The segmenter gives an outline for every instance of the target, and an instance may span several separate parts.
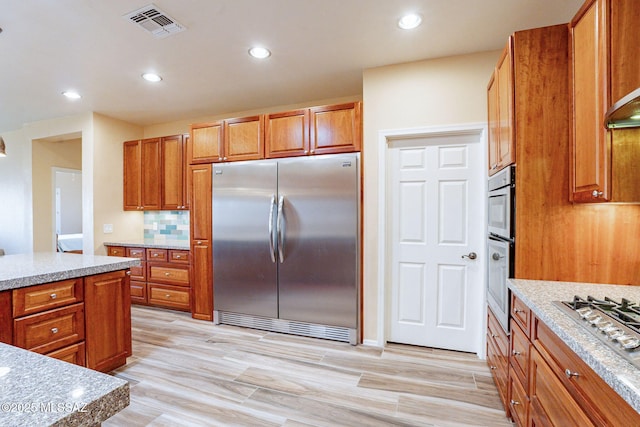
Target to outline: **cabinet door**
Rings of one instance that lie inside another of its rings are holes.
[[[498,150],[500,142],[500,128],[498,104],[498,94],[497,73],[494,71],[489,83],[487,90],[488,125],[488,145],[489,175],[491,175],[498,170]]]
[[[576,402],[538,352],[534,348],[531,353],[530,392],[531,410],[534,414],[537,421],[536,425],[565,426],[592,426],[594,425],[582,409]]]
[[[163,210],[180,210],[186,208],[185,204],[184,183],[186,175],[185,170],[186,159],[185,158],[185,148],[182,134],[169,137],[163,137],[161,141],[161,156],[162,162],[161,175],[162,179],[161,184],[161,201]]]
[[[85,307],[87,368],[107,372],[125,364],[127,357],[131,355],[131,335],[130,282],[125,270],[85,277]]]
[[[10,290],[0,292],[0,343],[13,344],[13,323],[11,303],[12,299],[11,292]]]
[[[362,135],[361,106],[361,102],[354,102],[345,104],[310,108],[310,154],[322,154],[360,151]]]
[[[497,171],[515,162],[515,149],[513,100],[514,95],[513,88],[512,48],[513,44],[512,38],[510,38],[508,44],[503,53],[498,63],[496,72],[498,83],[498,105],[499,127],[499,143],[497,147],[498,165]]]
[[[191,232],[191,276],[190,280],[192,291],[192,316],[197,319],[213,321],[213,286],[212,279],[213,275],[212,252],[211,242],[212,236],[212,169],[210,164],[201,166],[191,166],[190,170],[191,178],[191,192],[192,214],[190,218]]]
[[[192,164],[218,162],[223,160],[223,122],[215,122],[217,123],[197,124],[191,126],[190,142],[188,146],[187,155],[189,163]]]
[[[640,34],[637,30],[640,25],[640,6],[637,0],[615,0],[608,2],[610,6],[609,12],[610,56],[610,95],[609,106],[640,86],[640,62],[637,57],[640,43]]]
[[[142,178],[141,159],[141,140],[124,142],[123,147],[123,169],[124,173],[123,180],[123,210],[138,210],[142,209],[141,198],[141,182]]]
[[[151,139],[142,140],[141,145],[142,192],[142,205],[145,210],[161,210],[161,151],[160,138],[153,138]]]
[[[281,113],[271,114],[267,115],[265,124],[266,130],[265,150],[267,158],[273,158],[299,156],[309,155],[309,109],[302,109]]]
[[[264,115],[225,120],[224,125],[224,155],[223,160],[227,161],[246,160],[254,160],[264,158]]]
[[[571,23],[572,89],[573,120],[572,127],[571,188],[572,200],[578,202],[596,202],[609,200],[610,196],[609,184],[610,180],[610,134],[603,125],[603,118],[609,103],[607,93],[606,33],[605,29],[606,17],[606,1],[592,0],[584,5]]]

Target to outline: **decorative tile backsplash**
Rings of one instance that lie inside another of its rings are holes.
[[[189,211],[144,211],[144,238],[153,240],[159,242],[167,242],[179,240],[184,241],[189,241],[189,232],[190,220]]]

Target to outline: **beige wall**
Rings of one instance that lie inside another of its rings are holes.
[[[501,51],[490,51],[481,53],[401,64],[364,70],[363,77],[364,133],[363,158],[364,182],[364,263],[363,267],[364,289],[364,314],[363,318],[364,340],[372,342],[385,339],[377,336],[378,320],[378,297],[379,285],[377,275],[377,265],[385,260],[378,259],[378,134],[380,130],[402,129],[440,125],[456,125],[468,123],[483,123],[487,121],[486,98],[486,86]]]
[[[94,253],[98,255],[106,255],[106,249],[102,243],[110,241],[124,241],[143,237],[143,213],[135,211],[123,211],[123,141],[142,138],[143,132],[142,127],[118,120],[99,114],[93,114],[94,143],[93,164],[93,213]],[[103,224],[113,224],[113,233],[103,234]]]
[[[33,140],[32,151],[33,212],[33,250],[37,252],[55,250],[54,223],[54,216],[53,212],[54,204],[52,169],[54,167],[82,170],[82,139],[73,139],[54,142],[43,140]]]

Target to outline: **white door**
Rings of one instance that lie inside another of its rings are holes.
[[[435,139],[435,145],[430,138],[408,139],[389,142],[388,194],[387,204],[390,269],[390,299],[388,341],[454,350],[475,352],[483,321],[484,289],[482,274],[484,231],[484,159],[479,138],[474,143],[464,136]]]

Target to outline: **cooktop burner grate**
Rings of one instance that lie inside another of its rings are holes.
[[[640,307],[636,303],[624,298],[618,301],[608,297],[600,300],[588,295],[586,299],[576,295],[572,301],[555,301],[554,304],[612,349],[640,369]]]

